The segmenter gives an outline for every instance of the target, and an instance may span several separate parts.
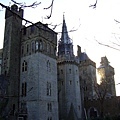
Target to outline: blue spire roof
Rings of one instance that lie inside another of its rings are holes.
[[[63,16],[63,24],[62,29],[61,42],[68,44],[72,43],[71,39],[69,37],[66,24],[64,14]]]
[[[68,33],[66,24],[64,14],[63,16],[63,20],[62,31],[61,38],[58,44],[58,55],[68,55],[73,56],[73,45],[72,41],[69,36]]]
[[[84,52],[82,53],[81,54],[79,59],[81,60],[79,61],[84,61],[89,59],[88,55]]]

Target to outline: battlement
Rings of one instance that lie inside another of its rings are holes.
[[[86,66],[91,65],[96,68],[96,63],[89,59],[82,61],[80,61],[80,66]]]
[[[40,23],[42,22],[38,22],[34,24],[26,27],[27,26],[23,26],[21,33],[22,37],[22,41],[26,41],[31,39],[32,38],[41,37],[39,38],[44,39],[55,44],[56,46],[57,42],[56,40],[57,38],[57,33],[55,32],[51,29],[45,24]]]
[[[11,5],[13,6],[7,8],[6,11],[5,15],[5,19],[10,17],[14,15],[15,14],[20,15],[18,16],[23,17],[23,9],[19,8],[18,7],[18,6],[14,4],[15,5]]]

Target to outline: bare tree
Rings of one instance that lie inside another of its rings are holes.
[[[95,84],[94,87],[95,88],[96,96],[100,104],[100,116],[103,117],[104,109],[104,103],[107,93],[108,89],[108,85],[107,81],[102,79],[101,84]]]

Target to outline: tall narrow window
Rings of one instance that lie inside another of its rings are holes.
[[[24,46],[22,46],[21,49],[21,54],[23,57],[24,53]]]
[[[47,96],[51,96],[51,83],[49,82],[47,82]]]
[[[26,48],[26,52],[28,55],[29,51],[29,44],[27,44]]]
[[[69,69],[69,73],[71,74],[71,69]]]
[[[22,64],[22,72],[27,71],[27,62],[25,60]]]
[[[70,86],[72,83],[71,79],[69,82]]]
[[[39,43],[40,42],[36,41],[36,46],[35,47],[37,51],[39,48]]]
[[[50,103],[48,103],[47,106],[48,111],[51,112],[52,110],[52,104]]]
[[[40,51],[44,50],[43,49],[43,43],[41,39],[40,41]]]
[[[25,82],[23,83],[22,84],[22,96],[26,96],[27,90],[27,83]]]

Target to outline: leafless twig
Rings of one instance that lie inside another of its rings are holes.
[[[52,0],[51,5],[49,7],[43,8],[46,10],[51,8],[51,10],[50,15],[46,17],[46,19],[50,19],[52,15],[53,7],[54,0]]]
[[[120,49],[118,49],[107,44],[102,43],[96,40],[98,44],[111,48],[116,50],[120,51]]]
[[[89,7],[93,7],[93,9],[95,9],[97,5],[98,0],[96,0],[95,4],[89,6]]]
[[[120,21],[119,21],[115,19],[114,20],[115,22],[120,23]]]
[[[19,3],[14,0],[11,0],[12,2],[18,5],[22,8],[28,7],[35,8],[39,5],[41,4],[41,2],[37,3],[37,1],[32,3],[31,5],[26,5],[26,3]]]

